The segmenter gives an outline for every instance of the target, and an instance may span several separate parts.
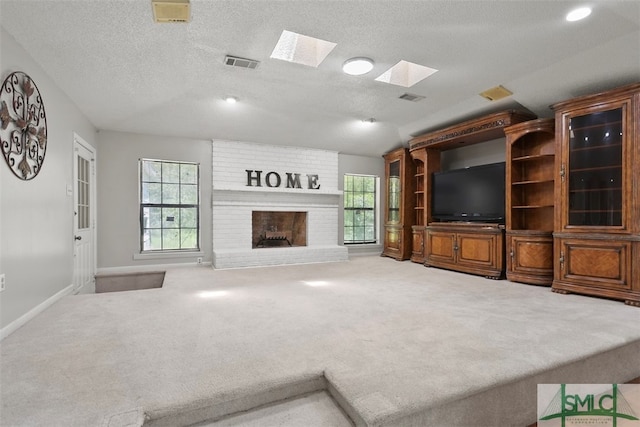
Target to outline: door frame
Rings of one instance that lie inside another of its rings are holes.
[[[90,216],[93,260],[92,261],[93,273],[94,278],[97,271],[97,199],[96,195],[97,183],[97,151],[94,147],[75,132],[73,132],[73,138],[72,161],[73,168],[72,175],[72,213],[72,233],[71,237],[73,242],[73,261],[72,272],[73,282],[75,282],[76,275],[75,266],[75,237],[77,229],[77,220],[76,216],[77,200],[77,179],[78,167],[76,158],[78,145],[90,152],[92,157],[91,161],[90,204],[89,212]],[[82,290],[82,286],[75,287],[76,283],[73,283],[74,287],[73,294],[77,294]]]

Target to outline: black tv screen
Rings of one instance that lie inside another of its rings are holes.
[[[440,221],[472,221],[498,223],[504,223],[505,215],[505,162],[484,165],[433,173],[432,204],[433,217]]]

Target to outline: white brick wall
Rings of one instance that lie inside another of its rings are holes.
[[[279,190],[320,193],[332,193],[338,191],[338,153],[330,151],[240,142],[223,141],[213,140],[213,166],[212,170],[214,190],[247,189],[247,170],[262,170],[262,187],[273,191]],[[287,173],[300,173],[302,189],[285,189]],[[275,172],[279,174],[282,180],[282,186],[278,188],[266,188],[265,175],[270,172]],[[318,174],[320,190],[308,190],[307,175]]]
[[[338,154],[329,151],[278,146],[241,142],[213,141],[213,191],[212,195],[213,221],[213,267],[218,268],[229,268],[348,260],[348,250],[338,244],[338,213],[340,192],[338,188]],[[268,211],[307,211],[307,247],[261,248],[252,249],[251,239],[252,210]],[[301,174],[301,188],[286,188],[286,172]],[[255,185],[247,186],[247,170],[261,170],[261,188]],[[265,177],[268,172],[277,172],[283,180],[280,187],[267,187]],[[318,174],[319,189],[309,189],[306,174]]]

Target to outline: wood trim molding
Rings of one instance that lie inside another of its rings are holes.
[[[443,150],[454,148],[459,144],[463,144],[466,146],[499,138],[504,136],[503,128],[514,124],[536,119],[536,116],[528,112],[513,110],[508,110],[501,112],[492,114],[470,120],[439,130],[423,134],[414,138],[409,141],[410,152],[425,147]]]

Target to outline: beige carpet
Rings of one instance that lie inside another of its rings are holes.
[[[203,267],[167,270],[164,287],[158,289],[66,297],[1,343],[0,377],[2,408],[0,419],[1,426],[119,426],[140,424],[145,413],[151,424],[208,422],[224,414],[327,388],[358,425],[485,426],[527,425],[536,421],[536,383],[621,383],[640,376],[640,309],[615,301],[575,295],[558,295],[546,288],[488,279],[377,257],[359,257],[347,262],[217,271]]]

